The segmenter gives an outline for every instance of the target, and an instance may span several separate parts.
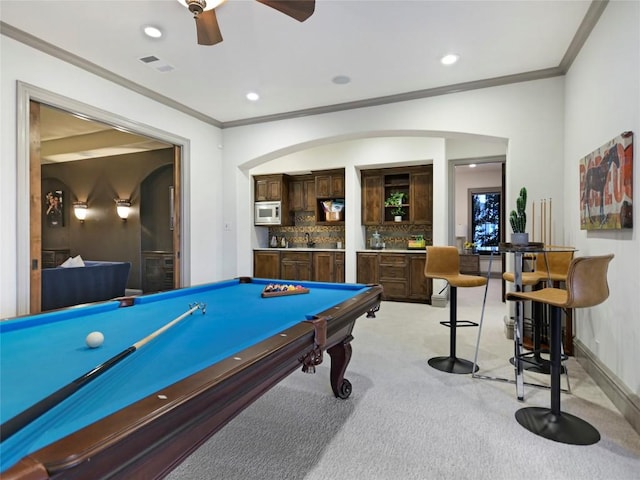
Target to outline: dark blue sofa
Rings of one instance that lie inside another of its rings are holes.
[[[132,263],[126,262],[85,261],[85,267],[57,267],[42,270],[42,294],[41,311],[49,310],[86,303],[109,300],[124,295]]]

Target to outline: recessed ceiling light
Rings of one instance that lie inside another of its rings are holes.
[[[451,65],[455,63],[459,60],[459,55],[455,54],[447,54],[441,58],[441,63],[445,65]]]
[[[158,38],[162,37],[162,32],[159,28],[152,26],[145,26],[143,30],[146,35],[152,38]]]
[[[469,168],[476,168],[476,164],[472,163],[473,164],[469,164]]]
[[[250,92],[246,94],[246,98],[251,101],[255,101],[259,100],[260,97],[259,96],[256,92]]]
[[[350,83],[351,81],[350,77],[349,77],[345,75],[338,75],[333,78],[332,81],[335,84],[342,85]]]

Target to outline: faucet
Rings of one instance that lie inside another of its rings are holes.
[[[306,234],[305,232],[305,239],[307,247],[310,248],[314,247],[315,243],[316,242],[311,241],[310,238],[308,231]]]

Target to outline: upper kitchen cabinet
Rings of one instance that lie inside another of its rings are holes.
[[[403,224],[424,225],[432,225],[432,200],[433,196],[432,179],[432,165],[415,167],[395,168],[362,171],[362,225],[378,225],[399,223]]]
[[[411,173],[410,184],[410,220],[413,224],[432,225],[433,215],[433,169],[431,164],[422,171]]]
[[[288,176],[283,174],[278,174],[274,175],[266,175],[254,176],[255,186],[255,202],[266,201],[282,201],[285,205],[288,198],[289,185],[288,184]]]
[[[315,189],[315,176],[311,175],[290,176],[289,187],[289,209],[294,212],[303,211],[314,211],[315,209],[316,196]]]
[[[339,169],[341,170],[317,172],[315,178],[315,183],[316,197],[325,199],[330,198],[344,198],[345,194],[345,174],[344,169]]]
[[[331,225],[344,224],[345,172],[343,168],[338,170],[329,170],[318,172],[314,172],[315,176],[315,192],[316,200],[315,204],[316,220],[316,224],[327,225]]]
[[[382,221],[384,200],[383,196],[383,176],[380,174],[370,174],[363,171],[362,176],[362,225],[380,225]]]

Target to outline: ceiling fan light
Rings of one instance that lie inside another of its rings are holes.
[[[214,9],[224,2],[226,0],[176,0],[191,11],[195,13],[201,13],[202,11],[206,11]]]

